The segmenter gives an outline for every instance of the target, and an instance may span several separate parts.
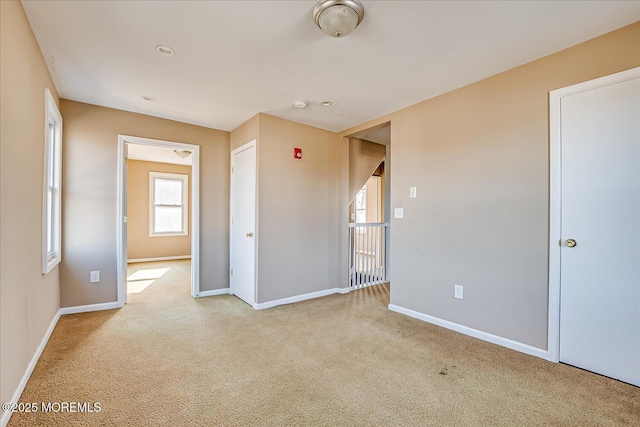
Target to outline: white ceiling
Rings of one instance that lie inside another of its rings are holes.
[[[541,57],[640,20],[640,1],[363,1],[366,11],[363,23],[347,37],[338,40],[322,33],[312,21],[313,1],[22,1],[60,95],[67,99],[157,116],[229,131],[260,112],[335,131],[339,131]],[[171,57],[160,56],[154,48],[160,44],[171,46],[177,53]],[[311,103],[305,111],[292,107],[296,99]],[[324,99],[336,102],[331,108],[318,105]],[[155,102],[143,101],[142,95],[155,98]]]
[[[138,160],[163,163],[168,163],[182,165],[192,165],[192,154],[185,158],[181,158],[175,154],[173,149],[162,147],[141,144],[129,143],[127,145],[127,158],[131,160]]]

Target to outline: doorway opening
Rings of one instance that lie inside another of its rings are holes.
[[[128,294],[137,300],[162,288],[167,292],[190,294],[193,298],[199,295],[199,146],[174,142],[120,135],[118,143],[118,228],[117,232],[118,266],[118,304],[122,307],[127,302]]]
[[[349,136],[349,206],[348,261],[349,271],[348,284],[350,289],[357,289],[389,282],[389,250],[390,174],[390,146],[391,140],[390,123],[385,123]]]

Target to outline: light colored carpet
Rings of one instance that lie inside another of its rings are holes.
[[[131,295],[124,309],[65,316],[61,318],[23,394],[21,402],[101,402],[100,413],[14,414],[9,426],[36,425],[193,426],[259,425],[263,426],[320,425],[376,426],[383,425],[447,426],[603,426],[640,425],[640,388],[560,364],[554,364],[388,311],[389,287],[379,286],[257,312],[231,295],[196,299],[189,297],[188,262],[175,262],[166,274],[140,293]]]

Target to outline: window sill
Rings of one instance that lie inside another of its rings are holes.
[[[42,274],[44,275],[48,274],[61,262],[61,258],[60,256],[56,256],[43,262],[43,269]]]
[[[154,237],[184,237],[188,236],[188,233],[152,233],[154,234],[149,234],[149,237],[153,238]]]

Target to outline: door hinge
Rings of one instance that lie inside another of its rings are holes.
[[[233,269],[230,270],[230,275],[233,276]]]
[[[231,169],[232,175],[234,172],[234,167],[232,167]]]

